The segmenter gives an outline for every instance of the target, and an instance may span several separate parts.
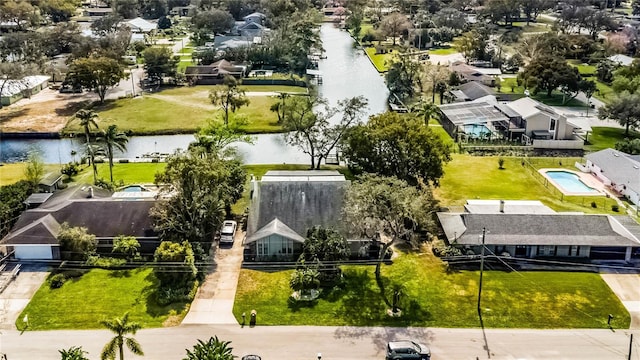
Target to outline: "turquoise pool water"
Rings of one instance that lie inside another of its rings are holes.
[[[575,174],[567,171],[546,171],[547,176],[553,180],[557,187],[560,187],[564,192],[571,193],[587,193],[600,194],[597,190],[588,186],[581,181],[579,177]]]
[[[135,186],[129,186],[123,189],[122,191],[127,192],[139,192],[144,191],[142,187],[141,186],[137,186],[133,185]]]
[[[464,128],[463,126],[464,132],[469,136],[478,138],[485,137],[492,132],[484,125],[464,125]]]

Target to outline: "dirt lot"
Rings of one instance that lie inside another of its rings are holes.
[[[3,132],[58,132],[62,130],[71,116],[80,109],[93,101],[97,100],[97,96],[95,93],[85,92],[81,94],[62,94],[57,91],[50,89],[46,89],[28,99],[23,99],[9,106],[6,106],[0,109],[0,127]]]

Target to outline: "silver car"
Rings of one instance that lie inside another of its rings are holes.
[[[392,341],[387,344],[386,360],[414,359],[419,360],[429,360],[431,355],[429,347],[426,345],[418,343],[408,340],[402,340],[398,341]]]

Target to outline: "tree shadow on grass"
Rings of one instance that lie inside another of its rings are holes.
[[[28,111],[24,108],[20,108],[22,109],[14,110],[8,110],[8,112],[3,114],[0,114],[0,124],[7,122],[11,120],[16,117],[25,116]]]
[[[130,270],[113,270],[115,271],[111,271],[108,276],[110,277],[117,278],[129,278],[131,277],[131,273]]]
[[[81,101],[73,101],[69,102],[62,106],[55,108],[54,111],[58,116],[73,116],[78,110],[88,107],[93,100],[83,100]]]

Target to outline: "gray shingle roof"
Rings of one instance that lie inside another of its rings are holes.
[[[90,233],[99,238],[110,238],[122,235],[134,236],[138,238],[152,238],[158,236],[153,230],[152,220],[149,215],[149,211],[155,204],[155,200],[115,200],[111,198],[73,199],[62,196],[53,197],[39,208],[23,212],[12,230],[0,243],[5,245],[14,244],[24,245],[35,244],[56,244],[55,238],[60,225],[65,222],[72,226],[79,226],[86,227]],[[72,191],[66,194],[72,196],[79,193]],[[56,202],[54,207],[49,206],[49,201]]]
[[[491,88],[487,86],[476,81],[471,81],[458,86],[458,90],[462,91],[470,100],[474,100],[488,95],[495,95],[496,92]]]
[[[289,181],[285,178],[281,181],[264,181],[256,182],[247,227],[247,234],[248,238],[271,222],[276,218],[298,234],[304,237],[309,228],[316,226],[339,228],[343,203],[344,194],[349,182],[343,179],[341,180],[317,181]],[[309,172],[301,172],[292,176],[300,175],[308,180]]]
[[[438,217],[449,241],[464,245],[477,245],[481,243],[482,229],[486,227],[485,243],[489,245],[579,245],[602,246],[640,246],[640,241],[613,217],[605,215],[521,214],[499,214],[439,213]]]
[[[640,162],[634,160],[634,157],[622,152],[610,148],[589,154],[585,158],[603,170],[603,175],[614,183],[619,185],[623,184],[634,191],[640,194]]]

